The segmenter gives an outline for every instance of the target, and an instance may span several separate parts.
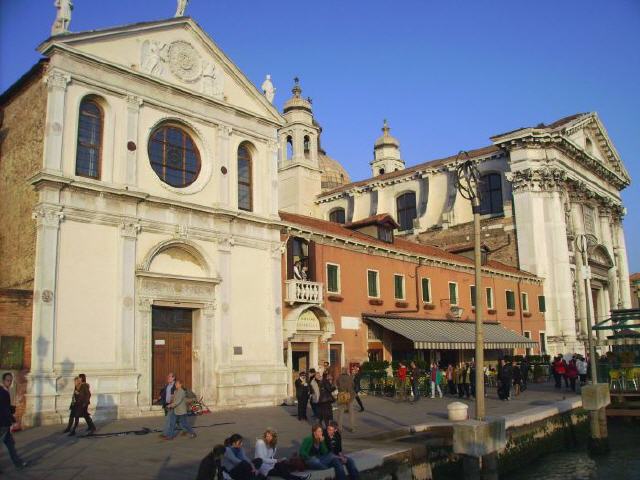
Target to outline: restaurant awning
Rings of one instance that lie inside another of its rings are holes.
[[[398,334],[413,342],[415,349],[475,349],[475,323],[467,321],[437,320],[427,320],[411,318],[366,316],[363,318]],[[484,341],[484,349],[495,349],[528,348],[537,347],[538,343],[496,323],[483,323]]]

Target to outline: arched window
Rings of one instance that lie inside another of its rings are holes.
[[[310,138],[307,134],[306,136],[305,134],[303,143],[304,151],[304,156],[308,158],[310,154]]]
[[[293,140],[291,135],[288,135],[286,139],[286,156],[287,160],[291,160],[293,156]]]
[[[329,220],[334,223],[343,224],[345,223],[345,209],[343,208],[337,208],[333,210],[332,210],[329,215]]]
[[[102,107],[91,97],[87,97],[80,103],[76,159],[76,166],[75,171],[76,175],[98,179],[100,178],[101,151],[102,145],[103,115]]]
[[[152,168],[161,180],[171,186],[181,188],[192,184],[198,177],[201,166],[199,152],[190,135],[183,129],[177,125],[169,124],[159,126],[152,132],[148,146],[148,154]]]
[[[248,147],[244,144],[241,144],[238,149],[237,161],[238,181],[238,208],[242,210],[252,211],[252,161],[251,154]]]
[[[413,229],[413,220],[417,217],[416,202],[416,196],[415,192],[408,192],[401,195],[396,199],[397,211],[397,220],[401,231]]]
[[[489,173],[481,176],[480,187],[480,214],[499,214],[503,213],[503,203],[501,181],[501,175],[498,173]]]

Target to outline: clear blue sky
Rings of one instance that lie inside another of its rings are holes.
[[[288,98],[293,76],[300,76],[305,95],[314,98],[314,113],[323,126],[323,148],[346,167],[353,179],[368,177],[373,144],[385,116],[401,143],[403,156],[409,165],[488,144],[491,135],[581,112],[597,110],[635,182],[622,193],[628,212],[625,223],[628,252],[632,271],[640,271],[640,160],[640,0],[540,0],[532,3],[509,0],[476,1],[410,0],[326,0],[314,2],[289,1],[192,0],[187,10],[257,86],[269,72],[278,90],[275,101],[279,107]],[[48,36],[54,15],[53,0],[2,0],[0,11],[0,90],[4,90],[39,58],[35,46]],[[75,31],[172,17],[176,0],[76,0],[71,29]]]

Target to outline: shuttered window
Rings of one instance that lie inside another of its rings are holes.
[[[515,295],[513,291],[506,290],[506,299],[507,309],[510,310],[515,310],[516,305],[515,302]]]
[[[449,282],[449,297],[450,305],[457,305],[458,303],[458,287],[457,283],[451,282]]]
[[[422,288],[422,298],[424,303],[431,303],[430,278],[422,278],[421,282]]]
[[[367,271],[368,293],[368,297],[379,297],[378,280],[378,271],[369,270]]]

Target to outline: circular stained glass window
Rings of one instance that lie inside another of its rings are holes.
[[[198,177],[201,165],[199,152],[190,135],[181,128],[174,125],[164,125],[154,130],[149,141],[148,150],[151,166],[154,171],[162,181],[173,187],[180,188],[190,186]]]

